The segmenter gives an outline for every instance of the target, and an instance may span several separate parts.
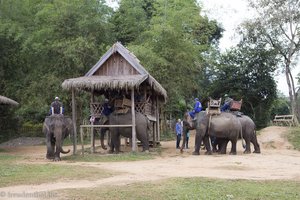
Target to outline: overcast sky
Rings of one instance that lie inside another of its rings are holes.
[[[222,24],[225,29],[224,37],[220,41],[220,48],[224,50],[225,49],[235,45],[238,41],[239,36],[235,34],[235,29],[244,19],[250,18],[254,16],[253,11],[248,6],[246,0],[200,0],[203,6],[205,11],[209,17],[215,19]],[[281,73],[274,78],[277,82],[277,89],[287,96],[288,96],[288,87],[286,81],[285,75]],[[296,78],[295,80],[296,74],[300,72],[300,63],[299,65],[293,69],[292,72],[294,79],[295,86],[297,85]]]
[[[236,45],[238,41],[239,37],[235,32],[235,28],[244,20],[253,16],[253,12],[247,5],[247,0],[198,0],[203,6],[205,12],[209,18],[215,19],[222,24],[225,31],[223,37],[220,41],[220,49],[224,50],[231,47]],[[287,96],[288,96],[288,87],[286,81],[284,73],[279,75],[274,78],[277,82],[277,89]],[[295,77],[300,71],[300,63],[292,72],[294,77],[295,85],[296,87],[297,83]],[[108,4],[114,7],[118,6],[117,5],[116,0],[107,0]]]

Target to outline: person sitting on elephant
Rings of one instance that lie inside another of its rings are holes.
[[[63,104],[60,102],[60,98],[59,97],[55,97],[55,100],[51,103],[50,110],[50,115],[59,114],[63,114],[64,112]]]
[[[113,107],[109,104],[109,100],[107,98],[104,100],[103,109],[102,113],[107,117],[113,112]]]
[[[104,102],[102,105],[102,109],[103,107],[100,119],[100,123],[105,124],[108,119],[109,115],[114,111],[113,107],[111,106],[108,99],[106,98],[105,97]]]
[[[191,119],[194,119],[196,114],[200,112],[202,109],[202,105],[198,98],[195,98],[195,101],[194,108],[190,113],[189,111],[189,115],[193,118]]]
[[[230,98],[228,94],[226,94],[224,95],[225,99],[223,106],[221,108],[221,112],[229,112],[230,110],[231,104],[233,100],[234,99]]]

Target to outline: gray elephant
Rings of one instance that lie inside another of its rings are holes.
[[[242,139],[244,139],[246,143],[246,145],[244,153],[251,153],[250,142],[254,145],[254,152],[252,153],[260,153],[260,147],[257,140],[256,131],[256,126],[253,120],[249,117],[245,115],[241,115],[236,118],[240,121],[240,122],[242,126]]]
[[[70,133],[73,137],[73,124],[71,119],[60,114],[56,114],[46,117],[43,126],[43,132],[45,135],[46,139],[47,151],[46,158],[48,159],[52,159],[55,161],[59,161],[61,160],[60,155],[60,153],[66,154],[70,152],[70,150],[66,151],[64,151],[62,147],[63,143],[63,141]]]
[[[148,118],[144,115],[138,112],[135,112],[136,128],[136,136],[139,141],[141,141],[143,147],[143,151],[148,151],[149,149],[149,140],[148,138],[149,122]],[[114,152],[119,153],[120,151],[120,135],[121,135],[128,138],[132,138],[132,128],[130,127],[110,127],[109,130],[111,135],[110,150],[109,152],[112,153]],[[132,116],[131,112],[128,112],[124,114],[118,114],[114,111],[109,117],[109,124],[114,125],[119,125],[132,124]]]
[[[231,149],[230,154],[236,154],[236,144],[239,136],[241,132],[242,128],[241,124],[237,117],[229,113],[224,112],[218,115],[212,115],[208,114],[204,111],[197,113],[195,122],[193,123],[193,127],[196,129],[195,148],[193,155],[200,155],[200,146],[202,141],[203,141],[207,151],[206,154],[212,154],[209,140],[209,136],[213,136],[218,138],[222,138],[227,139],[224,141],[231,141],[232,145]],[[226,153],[226,149],[225,146],[222,146],[220,153]]]
[[[94,130],[94,136],[96,135],[99,130],[100,140],[100,142],[102,149],[106,150],[107,148],[104,143],[105,134],[108,133],[107,135],[108,139],[108,144],[110,144],[110,137],[109,128],[105,127],[106,128],[99,128],[101,129],[96,128],[92,129]],[[100,118],[95,118],[94,122],[92,123],[95,125],[107,125],[109,124],[109,120],[107,116],[103,115],[101,115]]]

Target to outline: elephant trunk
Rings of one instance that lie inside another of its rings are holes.
[[[104,143],[104,136],[106,131],[105,128],[102,128],[100,131],[100,141],[102,149],[107,150],[107,148]]]
[[[66,154],[70,152],[70,149],[69,149],[66,151],[65,152],[61,146],[60,151],[61,153]]]

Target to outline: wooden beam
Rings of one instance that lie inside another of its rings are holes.
[[[157,126],[156,124],[157,130],[157,141],[160,142],[160,118],[159,109],[160,109],[159,105],[158,101],[159,102],[158,100],[158,96],[156,96],[156,122]]]
[[[136,150],[136,126],[135,113],[135,109],[134,94],[134,87],[131,91],[131,105],[132,121],[132,151],[135,152]]]
[[[92,125],[91,130],[91,153],[94,153],[95,151],[95,141],[94,132],[94,128]],[[94,103],[94,90],[92,90],[91,93],[91,100],[90,98],[91,103]],[[90,105],[90,109],[91,117],[95,118],[93,117],[94,113],[91,112],[91,107]],[[93,125],[94,125],[94,120],[90,123]]]
[[[126,124],[122,125],[80,125],[80,127],[87,128],[91,128],[92,127],[96,128],[109,127],[132,127],[132,124]]]
[[[72,88],[72,113],[73,129],[73,155],[75,155],[77,150],[77,130],[76,115],[76,107],[75,94],[75,90],[76,89]]]

